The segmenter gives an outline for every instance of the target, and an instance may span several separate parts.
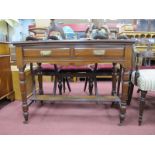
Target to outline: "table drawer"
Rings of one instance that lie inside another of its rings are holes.
[[[68,49],[49,49],[45,50],[44,48],[44,50],[30,49],[26,49],[24,52],[24,56],[27,57],[32,57],[47,56],[54,56],[52,57],[59,56],[64,56],[62,57],[66,56],[69,56],[70,54],[70,50]]]
[[[112,57],[123,57],[124,55],[124,50],[122,49],[76,49],[75,52],[75,56],[80,57],[84,57],[97,56]]]

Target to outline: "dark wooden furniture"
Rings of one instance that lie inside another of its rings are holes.
[[[137,93],[141,93],[139,108],[139,115],[138,124],[141,125],[142,123],[143,114],[145,103],[145,99],[148,91],[155,91],[155,66],[150,66],[146,63],[143,64],[147,66],[142,66],[140,62],[141,58],[144,58],[144,61],[147,57],[149,63],[150,59],[154,57],[152,54],[152,51],[145,51],[147,52],[135,53],[135,57],[136,61],[135,69],[132,70],[130,78],[129,92],[128,99],[128,104],[129,106],[132,98],[132,97],[134,86],[135,84],[138,88],[138,89]]]
[[[61,70],[59,70],[57,65],[55,64],[44,64],[38,63],[37,68],[35,69],[33,69],[33,64],[32,67],[32,74],[33,76],[37,75],[38,77],[39,90],[39,94],[44,94],[43,85],[43,77],[44,75],[49,76],[51,76],[52,81],[54,79],[53,95],[56,95],[57,90],[57,86],[59,89],[59,94],[62,95],[62,86],[63,88],[63,89],[64,94],[66,89],[66,85],[67,83],[68,90],[71,91],[71,89],[69,83],[68,78],[64,77],[65,78],[61,77]]]
[[[129,71],[133,64],[132,60],[133,54],[133,46],[134,42],[129,40],[76,40],[70,41],[67,40],[63,41],[40,41],[18,42],[12,43],[16,46],[17,66],[19,68],[20,80],[20,84],[22,95],[22,100],[23,114],[26,123],[28,121],[28,117],[29,113],[28,114],[29,105],[27,101],[26,94],[26,86],[25,75],[24,71],[26,64],[31,63],[37,62],[42,63],[48,63],[60,65],[78,65],[76,66],[85,65],[99,63],[119,63],[122,65],[123,73],[122,90],[120,98],[117,95],[111,96],[64,96],[38,95],[35,90],[31,99],[32,101],[37,100],[63,101],[90,101],[105,102],[103,101],[112,102],[120,102],[120,125],[124,121],[125,117],[126,109],[126,104],[128,93]],[[59,49],[58,53],[53,52],[54,49]],[[80,52],[84,49],[91,49],[84,52]],[[115,87],[112,91],[116,92]]]
[[[0,100],[4,98],[7,98],[11,100],[12,102],[14,99],[14,94],[12,82],[11,66],[10,63],[10,56],[9,43],[5,42],[0,42]]]

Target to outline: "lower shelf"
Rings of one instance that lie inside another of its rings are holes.
[[[63,101],[61,102],[69,101],[74,102],[72,101],[81,102],[86,102],[84,101],[92,102],[96,102],[94,101],[101,102],[118,102],[120,103],[121,101],[119,97],[117,96],[69,96],[55,95],[57,96],[49,95],[34,95],[36,96],[32,96],[31,95],[30,100],[37,101],[41,100],[42,101]]]

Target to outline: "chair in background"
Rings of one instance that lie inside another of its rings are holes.
[[[59,95],[62,95],[62,88],[64,93],[65,93],[66,87],[65,85],[67,84],[67,86],[70,93],[71,91],[71,87],[70,86],[68,77],[62,76],[62,74],[61,74],[63,71],[62,67],[58,67],[55,63],[54,65],[54,69],[56,73],[55,75],[54,84],[53,91],[53,95],[56,95],[57,88],[58,86],[59,91]]]
[[[71,91],[68,78],[66,77],[62,79],[61,80],[60,72],[60,68],[55,64],[45,64],[37,63],[37,67],[33,73],[34,74],[38,76],[39,92],[39,94],[43,94],[43,77],[44,75],[48,75],[51,76],[51,80],[53,76],[54,81],[53,94],[56,95],[57,87],[59,88],[59,94],[62,95],[62,86],[65,93],[66,86],[65,88],[65,83],[67,83],[67,88],[68,86],[69,91]],[[44,28],[33,28],[29,30],[30,34],[30,35],[26,37],[26,41],[37,41],[46,39],[50,40],[54,40],[65,39],[65,37],[63,31],[61,27],[55,23],[53,19],[51,19],[51,24],[48,29]]]
[[[112,63],[114,64],[95,64],[90,66],[91,70],[94,75],[95,76],[93,78],[89,77],[87,77],[85,82],[84,91],[86,91],[87,84],[89,81],[89,89],[90,95],[93,89],[93,85],[94,87],[94,91],[96,96],[98,94],[97,81],[97,77],[95,75],[106,75],[107,71],[109,70],[113,71],[111,72],[112,78],[112,90],[111,94],[119,96],[120,88],[122,73],[122,66],[116,63]],[[89,37],[96,40],[104,39],[108,39],[109,37],[109,32],[107,28],[105,27],[103,27],[99,28],[95,27],[91,29],[90,28],[90,31],[88,27],[86,34],[89,34],[88,38]],[[121,35],[116,38],[122,40],[127,39],[129,38],[125,35]],[[94,86],[93,84],[94,82]]]
[[[35,69],[33,73],[38,76],[39,92],[39,94],[44,94],[43,87],[43,76],[51,76],[51,82],[52,80],[54,84],[53,89],[53,95],[56,95],[57,90],[57,86],[59,90],[59,95],[62,95],[62,90],[61,90],[63,86],[64,93],[66,88],[65,83],[67,83],[68,90],[71,91],[71,90],[68,79],[65,76],[64,78],[60,76],[60,70],[59,70],[57,65],[56,64],[52,65],[54,64],[44,64],[38,63],[36,68]]]
[[[93,92],[92,91],[94,86],[94,94],[96,95],[98,94],[97,81],[97,76],[108,76],[106,77],[112,76],[112,89],[111,94],[114,95],[119,95],[121,79],[122,67],[118,67],[116,63],[112,63],[114,64],[100,64],[90,65],[89,69],[90,68],[91,68],[91,72],[95,73],[94,74],[93,78],[87,77],[85,82],[84,91],[86,91],[87,85],[89,82],[89,91]]]
[[[138,92],[142,93],[141,94],[139,108],[139,115],[138,124],[141,125],[142,123],[143,114],[145,103],[145,98],[148,91],[155,91],[155,66],[141,66],[140,63],[140,58],[144,58],[144,60],[152,61],[151,60],[151,58],[154,57],[151,50],[150,52],[148,49],[148,51],[141,53],[136,53],[136,66],[135,70],[133,70],[131,74],[129,90],[128,100],[128,104],[129,106],[132,98],[132,97],[134,86],[135,84],[138,88]],[[150,46],[149,44],[148,46]],[[146,64],[145,62],[144,64]]]

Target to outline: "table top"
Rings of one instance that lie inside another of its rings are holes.
[[[0,41],[0,44],[9,44],[11,42],[8,42]]]
[[[129,40],[123,40],[119,39],[115,40],[110,39],[100,40],[94,40],[82,39],[80,40],[49,40],[33,41],[26,41],[12,42],[12,44],[16,46],[26,45],[30,45],[34,44],[32,45],[43,44],[47,45],[50,44],[133,44],[136,42],[128,39]]]

